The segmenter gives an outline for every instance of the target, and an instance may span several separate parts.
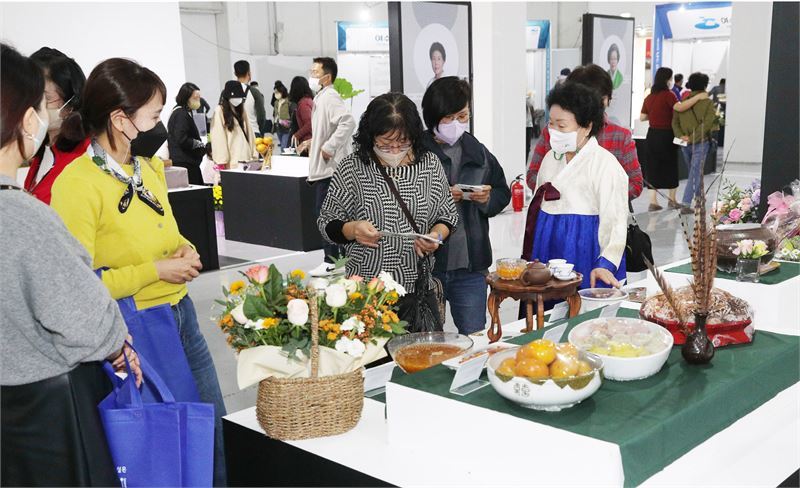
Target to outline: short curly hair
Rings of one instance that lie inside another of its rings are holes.
[[[552,90],[547,97],[546,102],[549,110],[553,105],[557,105],[563,109],[571,113],[575,116],[576,121],[580,127],[587,128],[591,125],[589,136],[594,136],[601,130],[604,125],[604,108],[601,99],[596,91],[582,84],[568,81],[559,85]]]
[[[375,139],[379,136],[397,131],[411,143],[413,152],[416,160],[426,151],[423,142],[423,125],[416,105],[405,95],[401,93],[391,92],[380,95],[371,101],[362,115],[356,132],[353,138],[355,145],[354,150],[365,165],[377,160],[373,150]]]

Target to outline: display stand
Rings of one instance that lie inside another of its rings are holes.
[[[323,242],[316,223],[314,188],[307,183],[308,169],[308,158],[293,156],[272,156],[272,169],[261,171],[246,171],[242,168],[220,171],[225,202],[225,234],[227,240],[236,241],[298,251],[310,251],[322,248]]]
[[[186,188],[171,189],[168,193],[169,202],[179,229],[180,233],[194,245],[200,257],[204,272],[219,269],[219,263],[215,217],[213,205],[213,195],[211,187],[193,185]]]

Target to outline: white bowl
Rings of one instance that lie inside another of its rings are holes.
[[[623,301],[628,298],[628,293],[622,290],[611,288],[591,288],[581,290],[577,293],[581,296],[581,303],[580,314],[598,309],[608,305],[612,305]],[[598,294],[602,296],[594,296]],[[603,295],[611,295],[606,297]]]
[[[674,343],[673,336],[664,328],[654,323],[638,319],[614,317],[616,318],[599,318],[586,321],[573,328],[568,337],[568,341],[581,350],[585,350],[587,339],[598,325],[615,322],[630,325],[639,325],[647,328],[652,333],[658,334],[663,341],[664,348],[650,355],[631,358],[621,357],[597,354],[602,360],[604,367],[604,377],[610,380],[621,381],[627,381],[643,379],[652,376],[660,371],[667,359]]]
[[[493,388],[503,397],[524,407],[533,409],[553,412],[574,406],[594,394],[601,387],[603,365],[602,360],[596,355],[579,350],[579,358],[588,362],[593,368],[590,373],[568,379],[561,379],[531,380],[522,377],[500,378],[495,371],[505,359],[515,357],[518,347],[494,354],[489,360],[487,368],[487,375]]]

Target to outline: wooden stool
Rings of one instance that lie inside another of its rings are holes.
[[[498,341],[502,335],[499,313],[500,304],[508,297],[526,303],[526,325],[525,332],[531,332],[533,328],[533,301],[538,303],[536,315],[537,319],[537,329],[544,326],[544,301],[549,300],[566,300],[569,306],[569,318],[578,315],[581,305],[580,296],[577,292],[583,278],[579,272],[573,280],[561,281],[553,278],[548,282],[542,285],[528,286],[517,280],[503,280],[494,272],[488,275],[486,280],[491,289],[488,300],[488,307],[491,318],[491,324],[488,331],[488,337],[491,343]]]

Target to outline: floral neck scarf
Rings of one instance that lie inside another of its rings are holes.
[[[118,209],[120,213],[125,213],[128,209],[132,201],[134,194],[146,205],[160,215],[164,216],[164,209],[154,194],[144,187],[141,171],[141,165],[137,158],[130,158],[134,169],[134,173],[132,177],[125,174],[120,165],[113,160],[109,161],[108,155],[94,138],[91,142],[91,147],[94,153],[92,160],[103,172],[123,183],[127,186],[118,205]]]

